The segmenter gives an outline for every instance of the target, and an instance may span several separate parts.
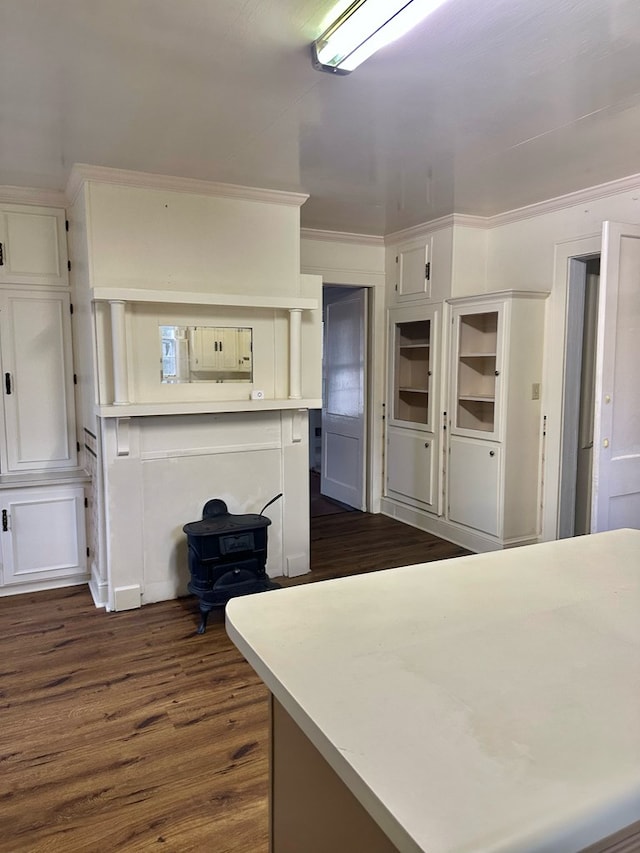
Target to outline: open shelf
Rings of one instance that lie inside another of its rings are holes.
[[[495,407],[497,367],[497,345],[498,311],[464,314],[459,317],[458,337],[456,403],[455,412],[456,416],[455,425],[460,429],[484,432],[493,432],[495,427]]]
[[[393,417],[397,420],[424,425],[428,424],[429,416],[430,353],[431,328],[430,320],[413,321],[396,323],[394,329],[395,340],[394,353],[395,360],[394,371],[393,406]]]

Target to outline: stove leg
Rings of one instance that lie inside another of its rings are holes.
[[[201,609],[201,621],[197,629],[197,634],[204,634],[206,630],[207,623],[208,617],[210,611]]]

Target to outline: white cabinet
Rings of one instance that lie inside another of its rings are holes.
[[[69,295],[62,292],[8,289],[0,291],[0,346],[4,424],[4,437],[0,459],[3,472],[13,472],[72,468],[78,464],[76,451]]]
[[[9,587],[15,585],[33,583],[42,585],[63,579],[79,579],[86,574],[86,551],[84,521],[84,491],[81,485],[54,485],[0,491],[0,506],[1,520],[0,537],[2,560],[2,586]]]
[[[433,439],[431,435],[405,428],[401,429],[390,426],[388,431],[386,467],[387,473],[387,495],[403,502],[407,502],[428,511],[433,510],[436,497],[436,467],[434,463]]]
[[[430,298],[431,262],[431,238],[420,244],[399,247],[396,252],[396,272],[395,301],[399,303]]]
[[[538,501],[541,454],[541,417],[540,406],[545,300],[547,293],[507,291],[477,297],[450,300],[450,347],[449,370],[448,447],[446,470],[447,521],[493,539],[500,546],[535,540],[538,529]]]
[[[501,448],[498,444],[451,435],[449,443],[448,487],[448,516],[449,520],[493,536],[499,535],[500,476]]]
[[[386,495],[391,499],[407,503],[427,511],[437,511],[438,432],[435,425],[438,418],[437,396],[439,387],[438,375],[439,363],[438,353],[440,306],[431,306],[392,309],[389,313],[389,374],[387,446],[386,453]]]
[[[67,256],[65,226],[65,214],[63,210],[29,205],[0,205],[0,283],[33,285],[68,286]]]

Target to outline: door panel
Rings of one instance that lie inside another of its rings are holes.
[[[321,493],[361,510],[365,510],[365,383],[366,339],[365,334],[366,288],[327,288],[324,321],[324,369],[325,377],[322,416],[322,444]]]
[[[596,401],[594,433],[592,532],[627,526],[640,528],[640,384],[637,377],[640,353],[640,227],[605,221],[603,231],[603,245],[598,324],[598,350],[596,370]]]
[[[449,472],[448,489],[449,519],[493,536],[502,535],[498,528],[501,450],[500,446],[489,442],[471,440],[450,435]]]
[[[433,508],[435,491],[434,487],[433,434],[423,432],[417,433],[409,430],[389,427],[387,449],[387,489],[390,496],[408,499],[412,502],[419,501],[427,508]]]
[[[77,460],[73,438],[75,431],[70,338],[69,299],[66,293],[25,293],[7,291],[0,296],[0,309],[2,313],[2,338],[1,342],[6,438],[6,463],[8,471],[72,467]]]

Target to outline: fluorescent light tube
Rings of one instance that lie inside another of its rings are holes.
[[[315,67],[321,70],[344,74],[349,73],[378,50],[406,33],[447,0],[355,0],[326,30],[312,45],[312,50]]]

